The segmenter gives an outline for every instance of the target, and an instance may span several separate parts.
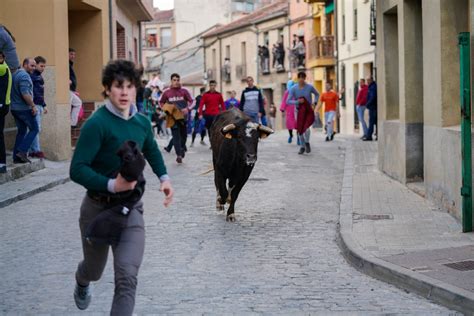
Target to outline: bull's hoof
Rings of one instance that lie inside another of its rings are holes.
[[[231,222],[235,222],[236,220],[235,214],[229,214],[231,215],[227,215],[226,220],[226,221]]]

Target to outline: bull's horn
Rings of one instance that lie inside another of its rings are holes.
[[[259,125],[258,129],[261,131],[265,132],[266,133],[270,134],[274,133],[274,130],[268,127],[263,125]]]
[[[230,131],[235,129],[236,128],[235,124],[230,124],[226,125],[224,128],[223,126],[222,132],[225,133],[229,132]]]

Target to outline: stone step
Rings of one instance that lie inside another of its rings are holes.
[[[45,168],[44,160],[40,159],[30,158],[31,163],[19,164],[13,164],[11,153],[7,155],[7,173],[3,174],[0,174],[0,185],[11,181],[20,179],[29,174],[40,170]]]
[[[30,197],[51,188],[65,183],[69,181],[69,161],[59,162],[54,162],[46,160],[40,160],[43,168],[37,171],[29,173],[22,177],[13,181],[6,183],[0,184],[0,209],[16,202]],[[29,165],[37,163],[36,161]],[[20,166],[27,166],[24,164]]]

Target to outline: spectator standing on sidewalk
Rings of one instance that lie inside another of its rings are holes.
[[[161,182],[160,190],[165,194],[165,207],[172,203],[173,189],[161,154],[155,140],[150,122],[146,117],[139,115],[135,105],[136,88],[140,83],[140,74],[131,61],[117,60],[108,63],[103,72],[102,81],[106,98],[105,105],[96,111],[86,122],[81,131],[70,167],[70,178],[87,189],[87,193],[82,202],[79,221],[84,258],[79,264],[75,275],[76,283],[74,294],[75,303],[79,309],[86,310],[91,300],[90,282],[99,280],[106,265],[109,248],[108,244],[89,243],[84,237],[89,224],[102,212],[117,203],[117,193],[134,189],[138,181],[128,182],[120,173],[114,178],[109,177],[121,168],[121,160],[116,153],[125,141],[131,140],[137,143],[144,156]],[[110,315],[132,315],[135,303],[138,270],[141,265],[144,251],[145,235],[143,213],[143,202],[139,200],[129,210],[127,222],[122,229],[120,240],[111,247],[114,259],[115,285],[114,296]]]
[[[365,115],[366,105],[367,101],[368,87],[366,84],[365,79],[361,78],[359,82],[359,88],[356,99],[356,109],[359,121],[362,126],[363,130],[363,134],[362,139],[367,135],[368,130],[367,123],[365,119]]]
[[[4,134],[5,118],[9,111],[11,100],[10,100],[12,81],[12,75],[8,65],[5,60],[5,54],[0,51],[0,173],[7,173],[6,162],[6,152],[4,138]]]
[[[210,90],[204,93],[200,101],[199,108],[198,107],[199,120],[204,118],[205,122],[205,126],[209,135],[209,139],[211,139],[211,127],[217,115],[225,110],[225,106],[223,98],[221,93],[216,90],[217,83],[215,80],[211,80],[209,83]]]
[[[4,25],[0,24],[0,52],[3,52],[5,58],[4,58],[12,73],[14,73],[19,67],[20,69],[20,64],[16,49],[15,40],[14,36],[11,33]]]
[[[159,101],[162,108],[166,111],[163,107],[166,104],[171,104],[181,112],[183,119],[175,120],[173,126],[171,126],[173,144],[177,156],[176,161],[178,163],[182,163],[182,159],[184,158],[186,149],[187,131],[187,118],[191,105],[192,107],[193,99],[187,90],[181,87],[179,74],[173,73],[171,76],[171,84],[170,88],[164,91]]]
[[[14,73],[12,77],[11,110],[13,116],[17,127],[17,133],[13,153],[13,159],[14,163],[27,163],[32,162],[27,158],[28,151],[38,133],[38,124],[36,119],[37,109],[33,100],[33,84],[30,75],[34,72],[36,65],[35,59],[29,58],[25,58],[22,68]]]
[[[76,58],[76,52],[73,48],[69,48],[69,64],[70,86],[70,93],[71,115],[71,127],[76,127],[77,126],[82,105],[82,101],[79,97],[79,93],[77,91],[77,80],[75,72],[73,66],[74,66],[74,62]]]
[[[323,104],[324,104],[325,119],[325,123],[327,134],[325,141],[332,141],[334,138],[334,121],[336,117],[340,117],[339,105],[338,103],[339,99],[339,95],[333,90],[331,84],[327,83],[326,86],[326,91],[321,95],[320,102],[316,108],[315,112],[319,114],[319,111]]]
[[[372,77],[368,77],[367,80],[368,86],[368,90],[366,107],[369,111],[369,125],[367,133],[363,139],[365,141],[372,141],[374,132],[377,122],[377,85],[375,81],[374,81]],[[377,140],[377,131],[375,134]]]
[[[298,154],[309,153],[311,152],[310,142],[310,136],[311,132],[309,127],[314,123],[314,112],[311,106],[317,104],[319,97],[319,92],[314,87],[306,82],[306,73],[302,71],[297,74],[298,83],[291,88],[287,100],[287,104],[292,104],[296,106],[297,128],[300,145],[300,149]],[[313,101],[312,95],[314,95],[314,99]]]
[[[276,112],[277,110],[274,103],[272,102],[269,108],[269,127],[275,130],[276,120]]]
[[[47,114],[47,110],[46,105],[44,98],[44,80],[42,76],[46,66],[46,60],[43,56],[39,56],[35,57],[36,68],[31,76],[32,81],[33,85],[33,99],[35,106],[36,104],[37,113],[35,117],[38,125],[38,133],[33,142],[30,148],[29,152],[29,156],[39,158],[41,159],[45,157],[43,152],[41,151],[40,144],[39,136],[41,131],[42,121],[43,114]]]
[[[247,78],[247,83],[248,85],[242,93],[240,103],[239,109],[249,116],[253,122],[258,124],[261,117],[265,114],[264,107],[264,103],[263,96],[260,90],[254,85],[254,81],[253,77],[249,76]]]

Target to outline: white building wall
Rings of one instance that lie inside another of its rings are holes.
[[[346,106],[341,108],[340,131],[345,134],[353,134],[358,132],[354,128],[355,106],[355,93],[354,86],[355,82],[361,78],[365,78],[370,75],[370,63],[375,67],[375,46],[370,46],[370,9],[371,1],[367,0],[337,0],[337,4],[338,55],[338,75],[340,86],[345,88],[345,102]],[[354,36],[354,8],[357,7],[357,37]],[[342,31],[343,23],[343,13],[345,16],[345,41],[343,41]],[[342,82],[342,71],[344,65],[345,71],[345,82]],[[361,125],[358,134],[362,135],[362,129]],[[368,123],[368,113],[366,113],[366,120]]]
[[[174,0],[174,10],[176,26],[176,43],[180,43],[209,28],[218,23],[225,24],[229,23],[231,20],[231,0],[207,0],[204,5],[204,1],[188,0]]]

